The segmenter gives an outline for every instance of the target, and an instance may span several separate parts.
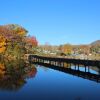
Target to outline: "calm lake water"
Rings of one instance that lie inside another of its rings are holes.
[[[11,61],[13,62],[5,61],[7,62],[2,61],[0,64],[0,100],[39,100],[100,100],[100,83],[95,80],[84,78],[82,78],[84,74],[80,75],[81,76],[71,74],[71,71],[69,71],[69,73],[56,70],[40,65],[28,64],[22,61]],[[98,68],[91,67],[90,72],[98,75]],[[84,67],[80,67],[80,71],[84,71]],[[74,69],[74,67],[76,66],[72,65],[72,69]]]

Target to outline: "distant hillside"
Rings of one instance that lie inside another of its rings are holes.
[[[95,46],[94,45],[100,46],[100,40],[98,40],[93,42],[89,45]]]

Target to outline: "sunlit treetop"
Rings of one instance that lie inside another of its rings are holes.
[[[2,26],[9,30],[11,30],[18,34],[23,36],[27,34],[28,31],[24,28],[21,26],[17,24],[10,24]]]
[[[9,44],[12,44],[16,42],[22,42],[22,37],[23,39],[24,35],[25,37],[28,31],[21,26],[20,26],[16,24],[10,24],[6,25],[0,25],[0,53],[1,53],[5,52],[6,48],[6,47],[8,44],[8,42],[11,42]]]

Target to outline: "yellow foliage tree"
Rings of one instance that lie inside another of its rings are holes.
[[[0,37],[0,53],[1,53],[5,52],[6,48],[5,46],[6,44],[6,40],[1,34]]]
[[[67,44],[60,46],[61,53],[62,52],[66,54],[71,54],[72,50],[72,46],[70,44]]]

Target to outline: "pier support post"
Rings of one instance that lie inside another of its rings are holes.
[[[75,67],[75,71],[76,69],[76,64],[74,65]]]
[[[86,65],[85,67],[85,73],[86,71]]]
[[[78,65],[78,72],[79,70],[79,63]]]
[[[88,72],[90,72],[89,65],[88,67]]]

